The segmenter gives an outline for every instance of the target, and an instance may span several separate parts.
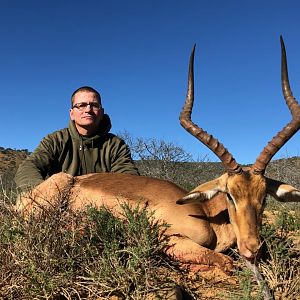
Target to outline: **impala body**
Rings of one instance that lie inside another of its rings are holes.
[[[194,98],[194,48],[190,58],[187,97],[180,118],[181,125],[190,133],[214,152],[220,159],[226,169],[226,173],[216,179],[197,186],[194,190],[187,192],[171,182],[148,177],[111,173],[99,173],[73,177],[64,173],[57,173],[38,186],[30,193],[20,198],[17,204],[17,210],[27,212],[51,205],[52,201],[63,191],[67,191],[69,195],[68,205],[70,209],[81,209],[90,204],[100,207],[104,205],[112,209],[118,215],[120,211],[120,204],[126,202],[132,205],[139,205],[153,211],[155,218],[166,222],[171,225],[167,232],[170,236],[170,246],[168,253],[175,255],[183,264],[189,264],[195,268],[204,269],[211,266],[220,268],[226,271],[231,268],[232,262],[230,258],[220,253],[237,244],[240,254],[250,260],[256,256],[260,247],[259,231],[266,196],[268,193],[280,201],[300,201],[300,191],[294,187],[279,181],[268,178],[264,175],[265,169],[273,156],[300,128],[300,108],[290,89],[288,78],[286,56],[284,44],[281,37],[282,61],[282,84],[283,94],[292,115],[292,119],[266,146],[251,167],[243,168],[238,164],[228,150],[216,139],[191,121],[191,115]]]

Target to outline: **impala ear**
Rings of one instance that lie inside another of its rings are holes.
[[[191,203],[202,202],[210,199],[215,196],[218,192],[225,192],[226,190],[226,184],[224,184],[226,181],[227,175],[225,174],[220,177],[214,180],[205,183],[197,187],[182,198],[177,200],[175,204],[186,204]]]
[[[274,179],[266,178],[267,182],[267,193],[274,197],[277,200],[283,202],[299,202],[300,200],[300,191],[294,187],[285,183],[275,180]]]
[[[214,196],[220,191],[218,190],[210,190],[212,191],[200,192],[195,191],[188,194],[182,198],[177,200],[176,203],[181,205],[184,204],[202,202],[210,199]]]

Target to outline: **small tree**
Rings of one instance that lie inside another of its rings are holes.
[[[187,167],[188,163],[193,161],[192,155],[179,146],[172,142],[168,142],[164,140],[159,140],[155,138],[134,138],[126,131],[118,135],[125,140],[131,151],[133,158],[135,159],[141,175],[144,175],[169,180],[178,184],[184,187],[191,185],[185,181],[187,180],[186,172],[183,172],[183,165]]]

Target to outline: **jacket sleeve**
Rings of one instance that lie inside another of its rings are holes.
[[[134,175],[140,175],[138,170],[134,164],[131,155],[128,145],[121,139],[114,137],[118,140],[113,148],[111,160],[111,172],[120,173],[126,173]]]
[[[43,139],[38,146],[31,155],[20,164],[17,171],[15,176],[15,180],[17,188],[24,192],[43,182],[48,175],[55,160],[53,151],[55,142],[53,136],[49,135]]]

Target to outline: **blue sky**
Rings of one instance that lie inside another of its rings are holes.
[[[58,129],[66,127],[69,119],[70,94],[79,86],[91,85],[101,93],[105,110],[111,117],[113,126],[112,132],[117,133],[126,130],[134,137],[155,138],[173,142],[193,154],[195,159],[208,155],[211,160],[219,160],[179,125],[178,117],[186,95],[188,60],[193,44],[197,44],[195,60],[195,104],[193,114],[193,121],[219,139],[232,153],[239,163],[252,163],[264,146],[291,118],[282,96],[280,82],[280,50],[279,35],[283,35],[287,50],[291,87],[296,98],[300,99],[300,20],[299,16],[300,2],[296,0],[277,1],[189,0],[152,0],[68,1],[0,0],[0,61],[1,111],[0,146],[32,151],[44,136]],[[298,132],[280,151],[275,158],[300,155],[299,136]]]

